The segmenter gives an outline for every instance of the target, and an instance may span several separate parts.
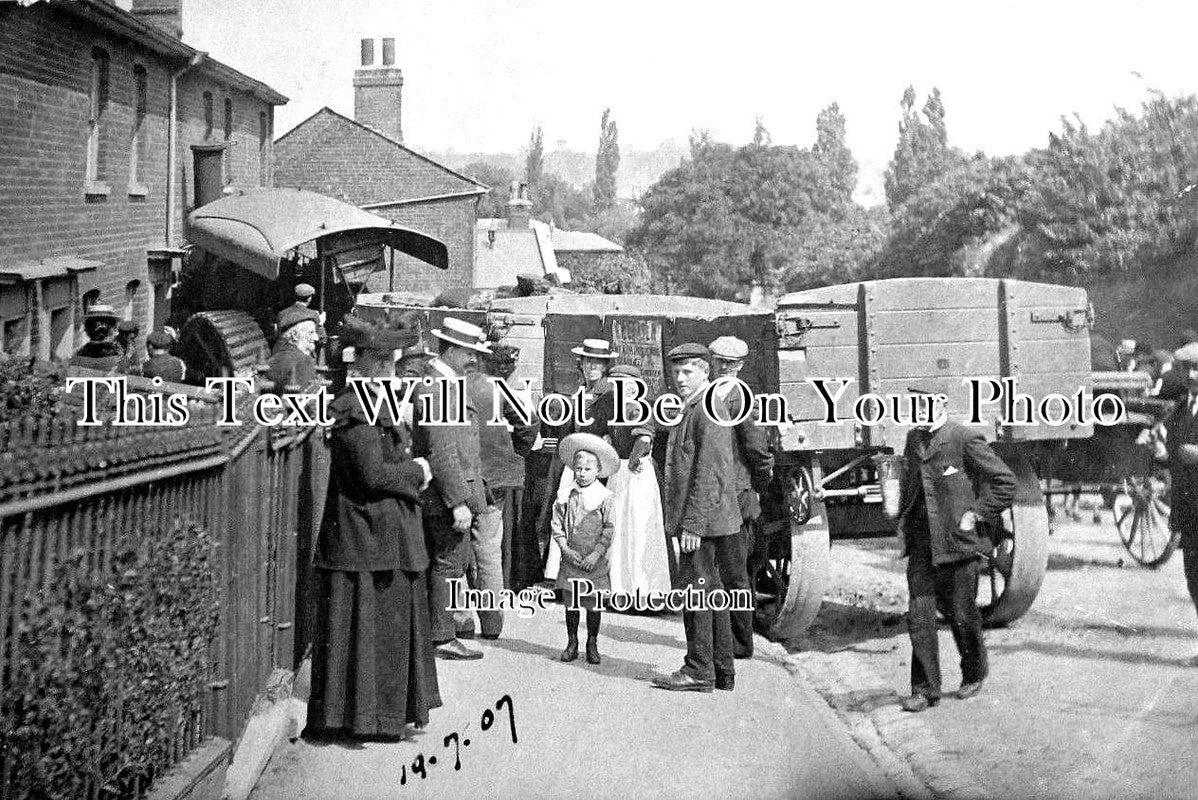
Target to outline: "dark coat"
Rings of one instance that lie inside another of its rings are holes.
[[[500,399],[500,415],[508,425],[490,425],[495,388],[491,377],[481,373],[474,373],[466,377],[471,400],[478,411],[476,418],[479,434],[483,478],[487,487],[494,489],[523,488],[525,479],[525,459],[535,443],[538,428],[535,424],[525,425],[519,415],[509,404]]]
[[[70,363],[76,366],[103,371],[111,371],[117,368],[124,354],[121,348],[114,341],[89,341],[78,350],[72,358]]]
[[[157,377],[164,381],[179,383],[184,382],[187,374],[185,363],[177,357],[169,354],[160,354],[151,357],[142,363],[141,368],[142,377],[151,378]]]
[[[429,563],[424,541],[418,501],[424,474],[420,466],[412,461],[409,435],[403,425],[395,426],[381,418],[378,425],[369,424],[354,392],[346,390],[330,403],[329,412],[334,421],[330,431],[331,466],[329,490],[314,562],[316,567],[344,571],[425,570]]]
[[[433,475],[432,482],[422,497],[425,517],[443,517],[451,515],[454,507],[464,503],[477,516],[488,506],[487,495],[482,473],[479,432],[475,419],[477,411],[468,391],[460,392],[444,362],[433,361],[442,370],[431,369],[432,385],[419,385],[413,394],[416,418],[413,435],[413,454],[428,459]],[[424,422],[440,420],[450,421],[459,417],[452,409],[442,409],[439,384],[448,380],[448,399],[450,404],[465,402],[467,425],[432,425]],[[421,415],[426,404],[429,410],[429,420],[424,420]]]
[[[1180,396],[1176,407],[1166,422],[1166,449],[1168,454],[1171,481],[1170,528],[1180,534],[1180,546],[1184,549],[1193,549],[1198,543],[1198,465],[1184,465],[1178,457],[1179,448],[1185,444],[1198,444],[1198,418],[1191,414],[1191,408],[1188,393]]]
[[[685,532],[705,537],[715,537],[736,534],[742,522],[736,494],[732,433],[730,428],[720,426],[705,413],[701,398],[685,406],[680,423],[669,429],[666,450],[663,496],[665,503],[665,531],[667,535],[678,536]]]
[[[759,413],[758,403],[754,402],[754,409],[743,422],[733,427],[733,446],[734,466],[737,496],[742,520],[756,520],[761,513],[759,494],[765,491],[771,478],[774,460],[765,428],[756,424]],[[740,392],[734,389],[727,396],[729,419],[735,419],[741,412],[743,399]]]
[[[275,391],[283,392],[287,386],[295,386],[301,389],[310,387],[315,381],[317,376],[315,360],[310,356],[288,342],[281,342],[268,360],[267,378],[275,384]]]
[[[908,535],[916,532],[907,525],[923,524],[924,517],[915,506],[919,485],[922,484],[933,562],[939,564],[976,556],[980,549],[980,531],[976,528],[968,533],[959,529],[960,520],[966,511],[972,510],[982,522],[999,525],[1002,512],[1009,508],[1015,496],[1016,480],[1012,471],[992,449],[979,431],[970,429],[953,420],[947,420],[931,437],[921,456],[921,432],[913,428],[908,434],[904,454],[906,466],[900,506],[899,533],[903,556],[908,554]]]

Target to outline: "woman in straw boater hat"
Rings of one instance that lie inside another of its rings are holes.
[[[306,737],[342,734],[374,738],[401,738],[407,725],[425,726],[431,709],[441,706],[430,626],[427,575],[429,561],[422,530],[419,497],[431,476],[427,463],[411,457],[410,431],[402,421],[391,419],[385,402],[374,425],[350,385],[330,403],[331,426],[329,439],[331,458],[329,490],[314,559],[318,600]],[[419,341],[416,330],[393,330],[362,323],[347,317],[341,339],[353,372],[364,378],[394,378],[397,353]],[[382,391],[376,384],[366,384],[368,392]]]
[[[111,337],[119,321],[119,317],[112,306],[105,304],[94,304],[85,312],[83,326],[89,341],[80,348],[71,359],[71,364],[88,368],[108,371],[116,368],[124,354],[121,348]]]
[[[559,660],[571,663],[578,655],[577,629],[580,619],[580,607],[587,610],[586,661],[599,665],[598,638],[601,614],[594,597],[579,590],[579,582],[586,579],[595,590],[610,590],[608,553],[614,532],[612,494],[598,479],[611,476],[620,464],[617,453],[604,439],[589,433],[576,433],[563,438],[557,451],[562,462],[570,465],[571,485],[569,491],[554,503],[550,530],[562,558],[556,581],[557,588],[564,591],[566,603],[565,615],[568,640]]]

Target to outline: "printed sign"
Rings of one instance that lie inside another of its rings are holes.
[[[611,324],[611,340],[613,348],[619,355],[617,363],[635,365],[641,372],[651,397],[655,397],[667,390],[663,366],[663,356],[661,348],[662,328],[660,321],[648,319],[612,319]]]

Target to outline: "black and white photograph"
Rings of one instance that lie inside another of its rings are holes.
[[[1198,72],[1193,68],[1198,5],[1171,0],[749,2],[453,0],[0,0],[0,800],[312,800],[646,798],[657,800],[1098,800],[1198,798]]]

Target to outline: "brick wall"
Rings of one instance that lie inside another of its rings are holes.
[[[475,198],[455,200],[373,209],[374,213],[437,238],[447,245],[449,256],[449,268],[443,271],[417,259],[396,253],[394,290],[425,294],[436,294],[448,288],[473,286]],[[375,275],[368,286],[370,291],[386,291],[388,274],[382,272]]]
[[[137,280],[133,308],[144,334],[152,322],[152,294],[145,251],[166,246],[167,141],[170,72],[175,66],[134,42],[94,29],[72,16],[40,3],[28,8],[0,5],[0,268],[57,255],[74,255],[102,263],[94,275],[84,274],[72,291],[76,306],[85,290],[99,289],[102,301],[123,310],[129,283]],[[259,185],[259,111],[272,115],[269,105],[216,84],[199,70],[180,82],[179,202],[176,233],[181,245],[182,221],[190,201],[191,154],[186,145],[203,140],[202,91],[212,90],[215,100],[215,136],[223,138],[223,99],[234,98],[233,174],[237,185]],[[94,46],[108,52],[109,95],[101,120],[99,180],[109,188],[106,195],[85,195]],[[140,188],[130,185],[130,157],[135,114],[135,64],[146,70],[147,105],[141,132]],[[10,299],[16,293],[37,296],[31,286],[4,288]],[[76,307],[73,320],[76,342],[81,341],[81,315]],[[36,313],[31,326],[34,339],[41,334]]]

